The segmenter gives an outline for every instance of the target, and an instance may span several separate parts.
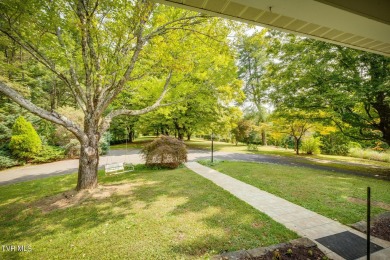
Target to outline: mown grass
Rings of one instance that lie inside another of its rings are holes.
[[[367,186],[371,187],[372,199],[374,204],[380,202],[390,207],[390,182],[371,178],[335,173],[330,171],[316,170],[299,167],[287,166],[272,164],[267,164],[243,162],[230,162],[224,161],[211,166],[215,169],[230,176],[288,200],[320,214],[339,221],[344,224],[351,224],[365,219],[366,213],[366,207],[365,203]],[[372,204],[372,215],[374,216],[386,210]],[[361,202],[352,202],[353,198],[357,199]]]
[[[127,143],[112,145],[111,144],[110,149],[114,150],[123,149],[141,149],[147,144],[153,141],[156,137],[152,136],[146,136],[144,137],[140,137],[136,139],[131,143]]]
[[[10,185],[1,187],[0,200],[0,245],[30,245],[33,252],[0,252],[0,259],[174,259],[193,259],[204,258],[223,252],[274,244],[294,239],[297,235],[215,185],[185,168],[173,170],[152,170],[137,167],[135,172],[120,175],[108,176],[99,173],[100,183],[104,185],[133,183],[131,193],[125,195],[115,194],[110,197],[101,199],[88,199],[78,205],[45,213],[35,206],[38,202],[46,197],[58,194],[73,188],[76,182],[76,174],[54,177]]]
[[[367,174],[385,176],[390,176],[390,163],[382,162],[371,160],[344,156],[322,155],[323,154],[315,155],[306,155],[304,154],[296,155],[294,150],[270,146],[258,146],[258,151],[248,151],[247,145],[240,143],[237,145],[230,143],[214,141],[214,151],[229,152],[253,154],[276,156],[288,158],[289,160],[293,160],[298,163],[323,166],[331,168],[359,172]],[[205,140],[198,138],[194,138],[190,141],[185,141],[185,143],[189,149],[211,150],[211,141]],[[141,149],[146,144],[152,141],[156,137],[142,137],[135,140],[133,144],[128,144],[128,149]],[[111,149],[125,149],[125,144],[121,145],[116,145],[111,147]]]

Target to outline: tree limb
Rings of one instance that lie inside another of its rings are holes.
[[[9,86],[6,81],[0,78],[0,91],[19,105],[32,113],[37,115],[42,118],[52,122],[63,126],[70,131],[80,140],[84,139],[84,134],[81,128],[76,124],[72,121],[65,117],[59,114],[54,111],[50,112],[44,109],[37,106],[30,101],[25,98],[19,93]]]
[[[159,35],[166,33],[171,27],[167,27],[174,24],[179,24],[177,23],[182,22],[189,21],[196,18],[205,18],[208,16],[202,15],[196,15],[194,16],[185,17],[166,23],[147,35],[145,38],[146,42],[147,41],[156,36]],[[187,25],[192,26],[196,23],[192,23],[188,24],[187,22]]]
[[[56,35],[59,42],[64,51],[64,52],[69,64],[69,72],[71,76],[71,78],[75,87],[75,89],[71,87],[70,88],[78,104],[83,110],[85,112],[86,97],[80,85],[76,71],[74,65],[74,61],[71,55],[69,55],[68,50],[67,52],[66,46],[63,40],[62,35],[61,29],[59,26],[57,29]]]
[[[169,89],[168,87],[172,76],[172,72],[171,70],[165,82],[163,90],[159,97],[155,102],[154,104],[145,108],[137,110],[121,109],[116,110],[112,111],[107,115],[105,116],[100,125],[99,129],[101,133],[103,133],[108,129],[111,122],[113,118],[114,118],[121,115],[129,115],[133,116],[140,115],[150,112],[162,106],[167,106],[172,104],[168,103],[170,104],[161,104],[162,101]]]

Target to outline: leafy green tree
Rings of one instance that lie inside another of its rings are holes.
[[[93,188],[97,187],[97,173],[99,161],[99,140],[109,126],[112,119],[120,115],[139,115],[152,111],[160,106],[171,85],[171,80],[180,67],[174,56],[169,60],[162,59],[158,64],[151,58],[154,49],[157,53],[163,53],[160,44],[164,42],[164,37],[175,37],[174,31],[185,30],[190,34],[199,32],[199,25],[213,20],[198,14],[156,4],[145,0],[131,1],[109,1],[85,0],[69,1],[65,0],[51,1],[37,1],[5,0],[0,3],[0,32],[19,47],[28,52],[35,61],[41,65],[44,70],[63,84],[84,114],[84,123],[80,125],[60,114],[56,110],[38,104],[18,91],[21,85],[29,85],[7,77],[0,77],[0,91],[21,106],[40,117],[62,126],[75,135],[81,145],[80,154],[77,190]],[[115,98],[125,89],[129,91],[133,90],[136,95],[149,92],[156,99],[141,108],[130,109],[126,108],[108,108]],[[153,76],[157,84],[141,89],[136,81],[148,76]],[[155,68],[159,68],[158,75],[147,75]]]
[[[26,121],[23,116],[19,116],[15,122],[12,129],[12,135],[11,140],[9,144],[10,149],[11,149],[13,154],[19,158],[26,159],[31,159],[40,152],[42,148],[42,144],[40,138],[30,122]]]
[[[274,112],[272,116],[273,131],[288,134],[294,139],[294,149],[297,155],[299,155],[299,151],[301,144],[302,140],[309,131],[309,130],[315,132],[316,122],[318,119],[316,113],[309,113],[296,109],[288,109],[284,110],[279,110]]]
[[[301,108],[307,112],[317,108],[332,114],[332,119],[345,135],[362,140],[367,139],[378,139],[390,144],[390,58],[318,41],[291,35],[282,35],[275,40],[274,46],[276,50],[271,58],[275,61],[272,67],[272,71],[269,76],[272,81],[272,98],[277,106]]]
[[[180,69],[176,74],[176,81],[172,82],[175,89],[166,95],[166,102],[176,103],[168,108],[161,108],[152,114],[144,115],[141,119],[144,130],[158,134],[169,134],[177,136],[181,140],[185,138],[190,139],[194,133],[211,131],[211,123],[218,123],[214,130],[221,134],[229,132],[231,104],[242,102],[243,96],[241,89],[241,81],[237,79],[237,69],[234,57],[234,49],[230,47],[227,38],[231,31],[230,25],[223,21],[219,20],[212,23],[204,24],[202,31],[212,31],[218,29],[218,37],[211,37],[204,35],[188,35],[182,31],[176,31],[174,39],[165,39],[162,46],[164,50],[163,54],[156,54],[164,58],[164,62],[173,62],[172,66],[178,66],[175,59],[181,59]]]
[[[337,155],[341,155],[345,156],[348,154],[351,140],[347,136],[343,135],[340,131],[336,131],[331,133],[325,134],[320,136],[322,145],[321,146],[321,152],[325,154]]]
[[[252,36],[242,36],[237,44],[239,54],[238,61],[240,69],[239,72],[239,76],[244,82],[244,86],[243,90],[250,105],[247,109],[246,115],[256,122],[257,126],[264,125],[267,121],[268,113],[266,107],[269,102],[268,96],[269,90],[269,86],[267,78],[267,74],[268,66],[270,62],[268,58],[268,49],[271,48],[269,38],[267,35],[268,30],[264,29],[259,32],[255,32]],[[267,145],[266,131],[266,127],[261,128],[262,141],[263,145]]]
[[[249,143],[250,134],[253,128],[253,124],[252,121],[243,119],[237,123],[237,127],[232,130],[232,132],[235,138],[235,142],[237,146],[238,142]]]

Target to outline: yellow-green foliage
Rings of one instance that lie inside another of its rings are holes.
[[[371,149],[351,148],[349,151],[349,156],[353,157],[360,158],[377,161],[390,162],[390,150],[388,151],[383,151],[381,152],[375,151]]]
[[[303,140],[302,145],[302,150],[308,154],[320,154],[321,150],[320,151],[320,147],[322,144],[319,138],[309,137],[311,138],[305,139]]]
[[[9,147],[14,155],[20,158],[26,159],[30,159],[34,157],[34,155],[38,154],[42,148],[42,143],[40,138],[30,122],[26,121],[23,116],[18,117],[13,126],[12,133],[11,141],[10,142]]]

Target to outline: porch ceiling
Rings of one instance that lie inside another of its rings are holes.
[[[201,12],[213,15],[236,20],[301,35],[345,46],[370,52],[376,53],[390,57],[390,1],[386,0],[274,0],[154,0],[158,2]]]

